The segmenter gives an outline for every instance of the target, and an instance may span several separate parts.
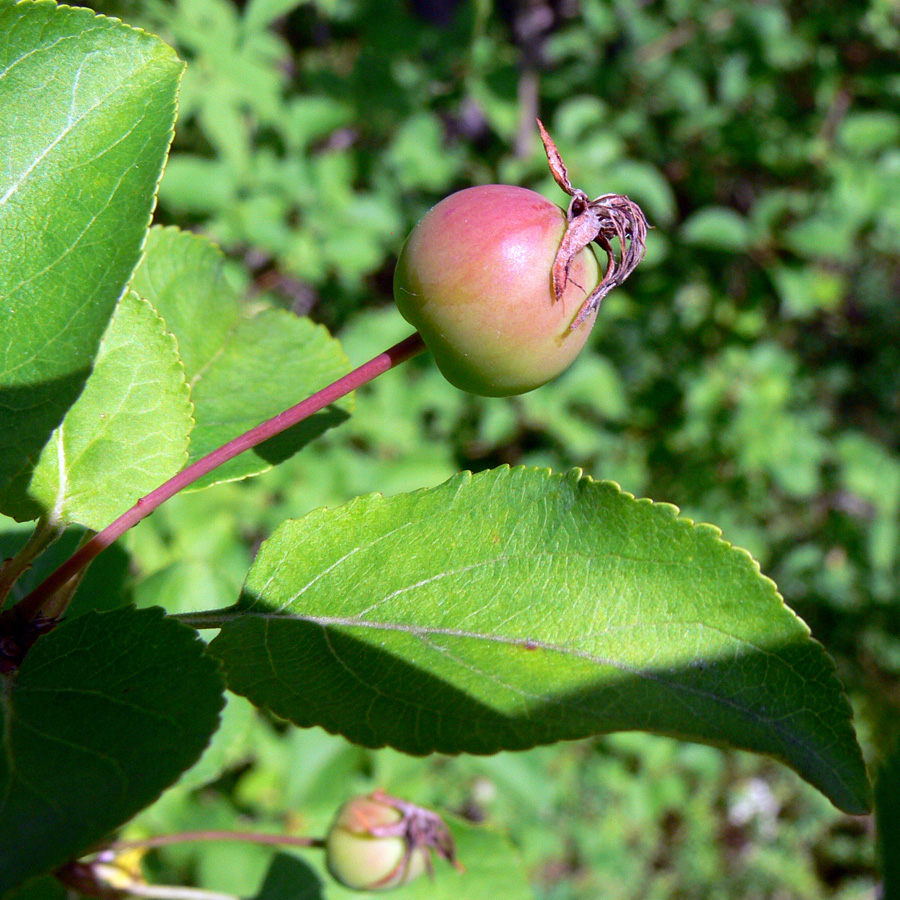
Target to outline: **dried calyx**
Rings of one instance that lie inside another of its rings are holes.
[[[572,198],[567,211],[568,225],[557,253],[552,272],[554,296],[559,302],[568,282],[571,263],[580,251],[592,242],[597,243],[607,254],[607,268],[604,277],[582,305],[571,326],[574,330],[598,307],[603,297],[616,287],[622,284],[641,261],[645,253],[648,224],[643,212],[638,205],[625,196],[608,193],[592,200],[581,190],[572,187],[566,167],[553,140],[538,119],[538,124],[551,171],[558,185]],[[613,238],[618,239],[620,250],[618,260],[611,243]]]

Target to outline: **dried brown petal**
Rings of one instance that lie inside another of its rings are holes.
[[[567,193],[573,195],[573,190],[568,175],[566,167],[554,142],[540,120],[538,118],[537,121],[547,157],[550,169],[558,185]]]
[[[572,197],[567,214],[568,224],[554,262],[552,275],[555,300],[560,300],[567,285],[569,269],[574,258],[591,242],[597,243],[607,255],[607,270],[600,283],[583,303],[571,326],[574,330],[598,307],[603,298],[612,290],[623,283],[644,257],[646,246],[646,238],[649,225],[641,208],[626,196],[614,194],[603,195],[591,201],[583,191],[572,187],[566,167],[553,140],[538,119],[538,124],[552,174],[558,185]],[[619,249],[618,258],[611,242],[618,240]]]

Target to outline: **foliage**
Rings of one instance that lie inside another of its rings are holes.
[[[423,359],[361,391],[351,418],[260,479],[178,498],[129,535],[100,577],[90,572],[71,612],[133,600],[180,613],[234,603],[256,547],[283,520],[375,490],[391,495],[441,483],[459,468],[486,469],[505,463],[583,469],[721,526],[727,539],[750,549],[832,654],[862,720],[867,754],[889,746],[898,703],[900,526],[896,285],[900,247],[898,21],[890,4],[731,3],[584,0],[579,5],[414,3],[316,2],[151,1],[100,7],[162,36],[186,59],[173,152],[160,187],[158,221],[203,230],[229,253],[225,262],[203,241],[169,229],[152,231],[147,256],[130,284],[163,314],[188,376],[172,380],[170,460],[185,452],[185,386],[189,386],[198,439],[227,417],[235,426],[202,446],[209,447],[245,427],[247,398],[266,392],[273,412],[333,377],[346,365],[335,342],[287,309],[331,325],[354,364],[407,333],[387,302],[392,264],[406,232],[427,207],[453,188],[494,181],[525,183],[560,203],[530,121],[540,111],[578,183],[590,192],[623,191],[643,205],[653,225],[647,260],[627,285],[605,299],[588,354],[554,384],[510,401],[476,399],[450,390]],[[346,795],[375,785],[493,820],[510,832],[541,897],[866,897],[874,878],[870,835],[767,761],[632,735],[490,758],[411,760],[391,751],[365,751],[316,731],[285,730],[232,697],[219,736],[197,770],[129,826],[135,831],[235,824],[248,812],[266,826],[318,831]],[[22,310],[52,293],[54,321],[3,328],[18,349],[3,385],[2,508],[20,519],[62,495],[58,461],[69,426],[47,443],[68,408],[86,410],[103,372],[99,362],[84,386],[117,298],[136,263],[169,133],[178,63],[160,42],[74,11],[55,21],[75,35],[52,83],[15,106],[1,93],[21,85],[0,77],[0,136],[28,134],[3,148],[11,173],[68,120],[90,110],[92,144],[78,128],[46,155],[48,174],[0,208],[0,293]],[[166,850],[147,863],[163,881],[189,877],[208,887],[254,894],[272,855],[230,847]],[[226,478],[260,472],[347,416],[349,406],[288,445],[245,461]],[[80,494],[59,506],[67,522],[93,527],[115,514]],[[35,253],[2,218],[14,212],[39,222],[54,241]],[[106,445],[99,431],[91,446],[110,456],[78,458],[86,477],[133,457]],[[7,25],[22,7],[3,4],[0,45],[7,54],[38,38]],[[71,530],[16,587],[18,598],[78,537]],[[145,132],[116,141],[130,104],[141,106]],[[176,287],[192,286],[190,304],[158,286],[166,265]],[[202,366],[229,348],[235,359],[217,375]],[[84,93],[65,93],[85,57],[94,62],[84,70]],[[10,522],[4,556],[13,554],[26,532]],[[149,322],[125,338],[135,349],[152,340]],[[322,345],[313,385],[300,361]],[[75,315],[65,343],[44,341]],[[21,473],[40,454],[34,491]],[[179,309],[188,310],[202,328],[179,327]],[[178,268],[176,242],[197,269]],[[216,305],[200,313],[204,288]],[[270,877],[292,869],[281,857]]]
[[[163,616],[160,609],[138,611],[130,607],[103,613],[90,612],[59,627],[37,643],[23,665],[14,686],[7,689],[4,707],[4,798],[0,844],[0,883],[4,892],[28,876],[44,872],[80,854],[151,801],[197,759],[217,724],[223,680],[195,632]]]

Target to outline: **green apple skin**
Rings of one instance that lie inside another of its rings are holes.
[[[372,796],[356,796],[341,807],[326,837],[326,865],[331,875],[341,884],[350,889],[364,891],[386,890],[407,884],[420,876],[427,868],[427,849],[415,848],[404,865],[403,859],[407,849],[406,840],[401,836],[375,836],[368,832],[367,828],[395,824],[401,821],[402,813],[394,807]]]
[[[464,189],[442,200],[423,217],[410,234],[400,254],[394,277],[394,297],[400,313],[419,331],[446,379],[462,390],[485,396],[508,396],[533,390],[560,374],[575,360],[591,331],[596,314],[590,315],[577,329],[571,329],[574,317],[601,277],[597,261],[589,246],[572,261],[566,292],[559,302],[553,297],[551,269],[568,221],[563,211],[541,195],[519,186],[488,185]]]

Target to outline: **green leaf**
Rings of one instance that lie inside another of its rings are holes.
[[[833,271],[837,271],[841,260],[854,253],[854,245],[858,238],[858,227],[852,219],[839,219],[829,209],[818,214],[805,218],[786,228],[778,228],[778,238],[785,248],[812,263],[823,261],[832,265]],[[774,266],[776,272],[786,266]]]
[[[369,747],[387,744],[410,753],[487,753],[620,730],[644,730],[770,754],[791,766],[844,810],[862,812],[868,808],[868,780],[832,663],[748,554],[724,542],[717,529],[678,518],[675,507],[635,499],[610,483],[597,483],[576,471],[557,477],[543,470],[501,469],[473,476],[465,472],[438,488],[385,499],[376,495],[285,523],[265,542],[249,574],[243,596],[210,648],[225,664],[229,687],[301,726],[319,725]]]
[[[240,301],[223,277],[224,256],[218,248],[205,238],[174,228],[153,227],[149,232],[144,256],[132,277],[131,288],[150,301],[165,321],[167,329],[177,338],[179,352],[189,382],[196,379],[220,351],[241,315]]]
[[[103,338],[92,371],[83,390],[41,453],[29,491],[54,522],[77,523],[99,531],[144,495],[178,472],[186,461],[190,430],[193,424],[189,390],[173,339],[151,304],[129,291],[121,300]]]
[[[295,404],[345,374],[350,367],[337,341],[321,326],[281,309],[265,309],[252,317],[242,315],[239,303],[221,275],[222,253],[205,239],[174,229],[152,229],[146,254],[134,276],[133,286],[156,306],[179,343],[191,389],[196,424],[191,436],[190,458],[192,462],[233,438]],[[353,398],[345,398],[316,415],[224,465],[196,483],[194,489],[259,474],[294,454],[305,444],[348,417]]]
[[[172,132],[176,93],[182,67],[173,50],[154,37],[83,9],[61,8],[50,2],[18,3],[0,0],[0,323],[0,410],[0,510],[19,519],[35,518],[42,509],[27,493],[31,469],[41,450],[81,390],[108,321],[139,257]]]
[[[507,838],[490,828],[475,826],[446,814],[444,818],[453,835],[458,857],[465,868],[464,873],[456,870],[442,860],[435,860],[435,876],[432,882],[426,877],[416,880],[403,893],[404,900],[457,900],[461,896],[489,898],[493,900],[519,900],[533,895],[521,862]],[[336,897],[351,896],[350,892],[333,892]]]
[[[732,209],[721,207],[707,207],[696,212],[683,223],[680,236],[686,243],[711,249],[738,252],[745,250],[750,242],[749,230],[747,221]]]
[[[286,15],[303,2],[303,0],[250,0],[244,12],[244,27],[249,31],[263,29],[277,19]]]
[[[239,185],[236,175],[224,160],[212,160],[184,153],[180,153],[173,156],[166,167],[165,176],[160,185],[160,200],[173,212],[195,215],[207,215],[221,212],[237,205]]]
[[[651,222],[660,225],[673,223],[677,213],[677,202],[674,192],[665,177],[652,165],[631,160],[620,160],[610,167],[605,183],[608,190],[626,194],[642,204]]]
[[[888,898],[896,897],[900,891],[900,806],[897,801],[900,796],[900,743],[897,743],[879,767],[875,787],[875,815],[877,827],[879,857],[883,882],[883,897]]]
[[[839,273],[832,272],[818,266],[811,265],[802,267],[783,265],[773,265],[769,270],[782,301],[784,314],[793,318],[807,319],[824,311],[834,311],[840,304],[846,293],[845,278]]]
[[[227,692],[220,718],[220,726],[198,762],[179,779],[178,788],[183,791],[190,790],[208,784],[216,779],[229,768],[245,758],[249,753],[249,736],[256,719],[256,709],[243,698]]]
[[[254,900],[321,900],[325,897],[322,881],[305,861],[286,853],[279,853],[273,859],[262,886]]]
[[[291,98],[286,107],[286,119],[285,126],[286,136],[298,149],[305,150],[316,142],[326,138],[340,127],[351,126],[355,121],[355,115],[352,105],[344,101],[317,94],[300,94]],[[292,185],[292,190],[299,190],[300,185]],[[249,5],[245,18],[252,9]]]
[[[16,677],[4,677],[0,721],[3,739],[0,773],[0,895],[31,876],[43,873],[84,852],[152,801],[197,760],[217,725],[223,694],[220,674],[194,631],[164,617],[160,609],[139,610],[129,607],[104,613],[88,613],[64,623],[34,644]]]
[[[440,119],[435,114],[419,113],[403,122],[392,139],[391,144],[385,153],[384,159],[396,183],[405,191],[418,191],[438,192],[447,190],[459,172],[461,160],[460,154],[447,146]]]
[[[886,109],[851,113],[847,116],[840,125],[837,137],[838,142],[853,154],[868,155],[890,148],[896,147],[900,134],[900,117]]]
[[[48,875],[36,879],[32,879],[18,889],[4,895],[2,900],[69,900],[69,893],[58,880]]]
[[[190,451],[191,461],[201,457],[227,441],[297,403],[346,374],[350,366],[339,345],[322,326],[283,310],[272,309],[240,322],[218,356],[194,383],[192,394],[195,406],[196,427],[192,435]],[[316,437],[347,419],[353,404],[352,397],[347,397],[220,467],[198,482],[195,487],[236,480],[261,473],[288,458]]]

